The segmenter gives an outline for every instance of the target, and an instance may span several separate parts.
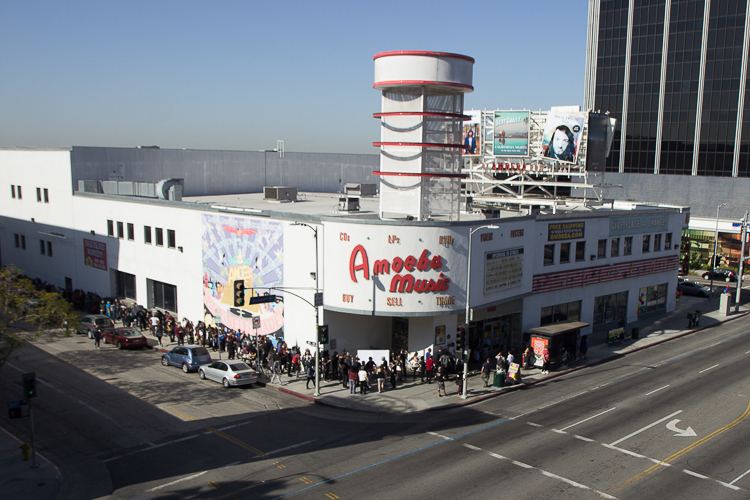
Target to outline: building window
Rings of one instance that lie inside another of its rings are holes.
[[[168,248],[175,248],[176,246],[175,230],[167,230],[167,244]]]
[[[623,255],[627,256],[632,255],[632,236],[624,237]]]
[[[110,237],[114,236],[114,221],[110,220],[107,220],[107,233]]]
[[[619,255],[620,238],[614,238],[611,240],[610,247],[610,256],[613,257],[618,257]]]
[[[627,309],[628,291],[616,293],[597,297],[594,300],[593,325],[599,325],[609,323],[618,322],[625,319],[627,315]]]
[[[11,185],[11,190],[12,198],[15,199],[16,197],[16,192],[15,185]]]
[[[551,245],[545,245],[544,248],[544,265],[550,265],[554,264],[554,255],[555,245],[553,244]]]
[[[664,237],[664,249],[667,250],[671,250],[672,248],[672,233],[666,233]]]
[[[135,300],[136,298],[136,294],[135,275],[130,274],[119,271],[115,271],[115,276],[117,295],[119,297],[129,298]]]
[[[20,235],[20,248],[24,250],[26,249],[25,235]]]
[[[49,203],[49,196],[48,189],[44,187],[43,192],[44,203]]]
[[[117,225],[117,237],[120,239],[124,238],[124,226],[123,222],[119,222],[118,220]]]
[[[570,252],[571,244],[572,243],[569,242],[565,243],[561,243],[560,250],[560,263],[566,263],[570,262]]]
[[[148,307],[151,308],[156,307],[177,313],[176,291],[176,287],[172,285],[153,280],[147,279],[148,293]]]
[[[46,253],[46,249],[45,242],[44,240],[40,240],[40,253],[41,255],[45,255]]]
[[[651,312],[651,311],[666,310],[667,283],[658,285],[640,288],[639,292],[639,296],[644,298],[641,304],[639,300],[638,313]]]
[[[134,239],[134,224],[130,223],[128,223],[127,226],[127,239],[131,241],[135,240]]]
[[[22,248],[21,245],[21,241],[22,235],[16,233],[15,235],[14,233],[15,247],[18,248]],[[25,246],[25,240],[24,242],[24,248]]]
[[[575,259],[577,262],[584,261],[585,259],[585,241],[580,241],[576,242],[576,250]]]
[[[655,234],[654,237],[654,252],[661,251],[661,239],[662,235],[660,234]]]
[[[163,246],[163,229],[161,228],[155,228],[155,244],[158,246]]]
[[[18,185],[16,186],[17,192],[17,196],[19,200],[22,199],[22,189],[20,185]]]
[[[52,243],[51,241],[47,241],[46,243],[47,247],[47,256],[51,257],[53,256],[52,247]]]
[[[152,243],[152,236],[151,227],[149,226],[144,226],[144,241],[147,245]]]
[[[540,326],[542,326],[565,321],[580,321],[580,316],[581,300],[572,302],[550,306],[543,307],[541,310]]]
[[[599,240],[598,241],[598,245],[597,258],[600,259],[606,258],[606,252],[607,240],[605,239],[601,239]]]
[[[651,235],[644,235],[643,237],[642,250],[643,253],[647,253],[650,252],[650,241]]]
[[[37,186],[36,190],[37,198],[37,202],[42,202],[42,199],[41,188],[38,188]]]

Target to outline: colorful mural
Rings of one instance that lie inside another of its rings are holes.
[[[204,320],[209,325],[221,325],[250,334],[268,335],[273,334],[283,335],[283,293],[269,288],[283,285],[283,225],[268,220],[208,214],[203,214],[202,260],[203,266]],[[233,281],[243,279],[246,290],[245,306],[233,307]],[[248,305],[251,296],[267,294],[277,295],[277,302]],[[260,318],[260,328],[253,329],[253,320],[256,316]]]

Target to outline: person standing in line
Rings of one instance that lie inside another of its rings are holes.
[[[367,394],[368,388],[368,374],[364,366],[360,366],[360,370],[358,374],[359,381],[360,385],[360,394],[364,395]]]
[[[457,371],[457,376],[455,382],[457,386],[457,395],[460,396],[462,395],[463,385],[463,372],[461,371]]]
[[[447,398],[447,393],[445,387],[445,374],[444,370],[442,366],[438,366],[436,373],[436,379],[438,395],[440,398],[444,394]],[[441,389],[443,394],[441,396]]]
[[[382,393],[384,391],[385,377],[385,369],[383,365],[381,365],[376,368],[376,377],[377,381],[378,393]]]
[[[348,380],[350,392],[350,394],[356,394],[356,385],[358,378],[358,372],[356,371],[353,368],[349,370],[348,375]]]
[[[433,378],[434,360],[432,357],[430,357],[426,359],[425,364],[425,369],[427,381],[428,384],[431,384],[432,378]]]
[[[424,356],[421,356],[419,360],[419,370],[421,379],[421,383],[424,383],[424,379],[426,374],[426,364]]]
[[[314,389],[315,385],[315,371],[316,369],[314,361],[310,358],[306,358],[306,389],[308,390],[310,389],[309,384],[312,382]]]
[[[489,377],[491,370],[491,361],[489,356],[484,363],[481,368],[481,378],[483,382],[484,388],[488,387],[489,383]]]
[[[95,325],[94,325],[92,329],[92,335],[94,339],[94,344],[97,349],[100,349],[101,332],[99,328]]]
[[[549,374],[550,355],[548,347],[545,346],[545,347],[542,354],[543,359],[542,374]]]
[[[586,359],[587,357],[587,351],[588,349],[587,336],[585,335],[581,337],[580,346],[580,352],[582,359]]]
[[[395,390],[397,386],[396,384],[397,376],[397,360],[393,359],[391,363],[390,368],[390,382],[393,390],[394,389]]]

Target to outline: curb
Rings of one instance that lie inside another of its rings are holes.
[[[60,470],[57,465],[36,450],[35,455],[42,459],[49,465],[50,465],[55,473],[56,477],[59,482],[57,494],[56,497],[58,500],[62,498],[63,492],[64,483],[63,476]],[[4,432],[5,434],[18,443],[23,444],[23,442],[14,435],[0,425],[0,431]]]

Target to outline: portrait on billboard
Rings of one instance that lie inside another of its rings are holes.
[[[583,131],[584,117],[580,116],[548,113],[542,143],[543,156],[549,158],[558,160],[564,162],[574,163],[577,157]]]
[[[494,118],[494,142],[493,153],[495,156],[514,157],[521,157],[528,156],[529,152],[529,133],[530,111],[496,111]]]
[[[480,144],[479,140],[480,134],[480,130],[481,110],[468,110],[465,114],[472,117],[471,119],[463,122],[463,155],[475,155],[480,154]]]

